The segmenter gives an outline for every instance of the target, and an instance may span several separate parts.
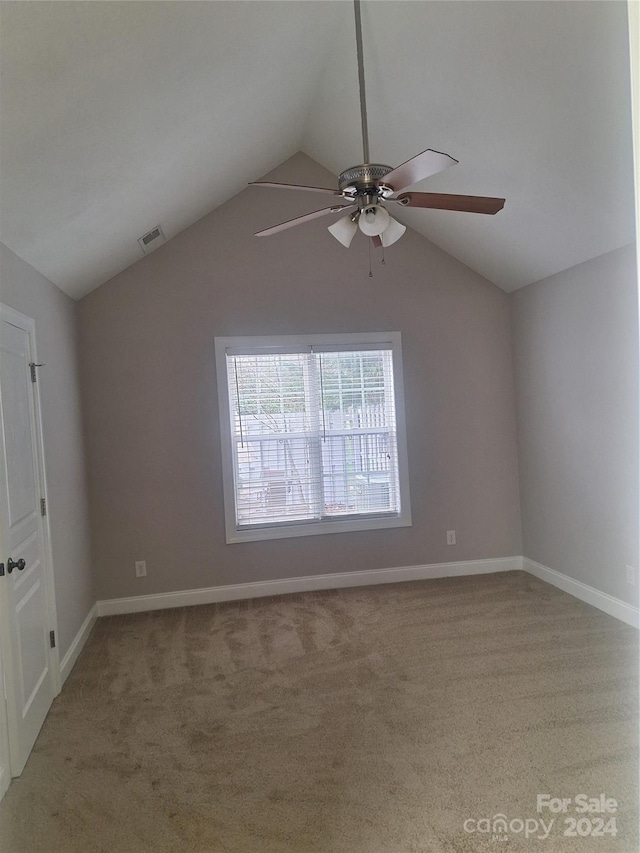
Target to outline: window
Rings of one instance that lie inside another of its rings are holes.
[[[401,333],[385,333],[242,338],[215,338],[220,411],[227,542],[234,542],[411,525],[402,390]]]

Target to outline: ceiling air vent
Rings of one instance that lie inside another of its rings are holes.
[[[161,226],[157,226],[137,240],[144,254],[147,254],[153,251],[165,241],[165,237],[162,230]]]

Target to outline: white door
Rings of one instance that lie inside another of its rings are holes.
[[[0,304],[0,549],[0,564],[4,564],[4,573],[0,578],[0,639],[4,672],[11,776],[20,776],[56,692],[55,659],[51,651],[50,631],[55,628],[55,616],[41,503],[44,491],[38,399],[31,377],[31,364],[36,361],[34,321]]]

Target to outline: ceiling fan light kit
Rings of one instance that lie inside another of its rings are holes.
[[[406,226],[390,217],[389,224],[381,235],[382,246],[386,248],[394,243],[402,237],[406,230]]]
[[[382,205],[376,204],[370,204],[362,209],[358,222],[360,229],[368,237],[381,236],[389,224],[390,218],[388,211]]]
[[[349,248],[352,241],[358,229],[358,217],[357,213],[351,213],[344,216],[328,227],[329,232],[345,247]]]
[[[271,182],[252,182],[250,185],[318,192],[338,197],[347,202],[308,213],[258,232],[255,236],[268,236],[330,213],[355,208],[328,227],[329,233],[348,249],[358,229],[370,239],[375,248],[391,246],[406,232],[406,226],[391,217],[383,202],[398,204],[403,207],[449,210],[493,215],[503,208],[506,199],[498,198],[402,191],[414,184],[459,162],[445,153],[428,149],[395,168],[383,164],[369,163],[369,147],[360,10],[360,0],[354,0],[355,25],[364,163],[345,170],[338,177],[338,189]]]

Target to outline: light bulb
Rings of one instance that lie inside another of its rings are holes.
[[[381,235],[388,226],[390,218],[388,211],[380,205],[376,204],[364,208],[360,216],[358,224],[362,232],[366,235],[371,237]]]

